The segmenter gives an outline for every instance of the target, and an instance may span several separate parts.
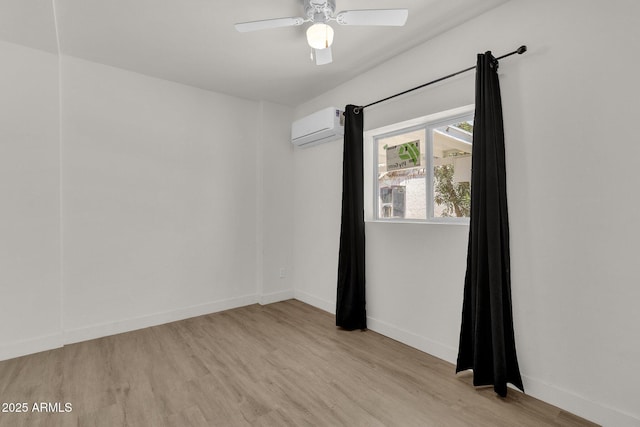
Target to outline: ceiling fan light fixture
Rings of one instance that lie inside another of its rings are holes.
[[[334,31],[332,27],[324,23],[315,23],[308,28],[306,32],[308,42],[309,46],[315,49],[324,49],[330,47],[333,42],[334,35]]]

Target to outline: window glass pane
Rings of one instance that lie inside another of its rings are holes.
[[[378,149],[378,174],[378,217],[382,219],[388,218],[405,219],[427,219],[426,199],[425,128],[377,139]]]
[[[432,130],[433,152],[433,166],[434,178],[433,183],[434,205],[433,217],[469,217],[470,211],[471,154],[473,126],[473,120],[463,121],[459,120]]]

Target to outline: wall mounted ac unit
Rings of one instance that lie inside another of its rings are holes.
[[[344,134],[344,116],[342,111],[334,107],[329,107],[295,121],[292,124],[292,143],[297,146],[302,147],[307,147],[342,138]]]

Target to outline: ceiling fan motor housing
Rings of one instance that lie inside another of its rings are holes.
[[[304,8],[306,16],[313,22],[325,22],[329,20],[333,15],[335,11],[335,0],[304,0]]]

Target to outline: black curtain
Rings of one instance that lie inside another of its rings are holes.
[[[345,110],[345,123],[343,169],[342,215],[339,255],[336,312],[336,325],[348,330],[361,329],[366,329],[365,290],[365,244],[363,164],[363,111],[352,105],[346,105]]]
[[[507,382],[524,391],[516,355],[511,300],[509,232],[506,187],[504,136],[501,99],[497,70],[498,62],[490,52],[478,55],[476,74],[476,98],[472,153],[472,177],[470,226],[461,331],[456,372],[473,369],[473,382],[475,386],[493,385],[496,393],[504,397],[507,393]]]

